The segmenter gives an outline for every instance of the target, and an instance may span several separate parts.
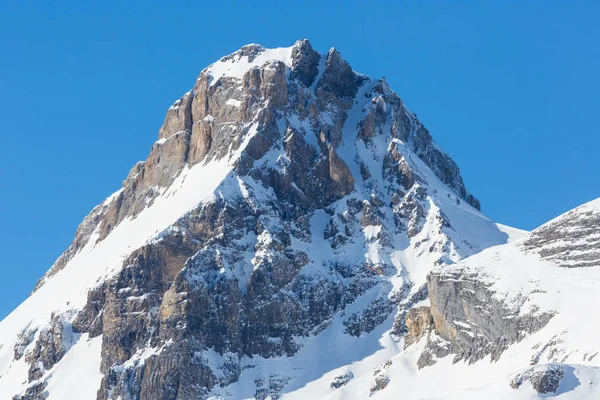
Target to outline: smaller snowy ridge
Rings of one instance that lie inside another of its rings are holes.
[[[292,47],[268,49],[256,44],[251,44],[241,48],[240,50],[228,56],[222,58],[218,61],[208,67],[205,71],[208,75],[212,76],[211,86],[223,77],[229,77],[241,79],[247,71],[255,67],[259,67],[265,64],[266,62],[275,60],[280,61],[290,67],[292,62]]]

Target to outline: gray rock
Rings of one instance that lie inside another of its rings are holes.
[[[370,396],[371,396],[377,392],[382,390],[386,388],[390,381],[390,377],[383,375],[381,376],[377,376],[375,379],[375,384],[371,387],[370,392]]]
[[[463,359],[469,362],[475,362],[490,354],[493,360],[497,360],[505,349],[511,344],[519,341],[526,335],[537,331],[544,327],[552,317],[551,313],[534,311],[523,315],[517,310],[508,307],[494,297],[494,292],[475,275],[467,275],[461,272],[450,272],[442,270],[429,274],[428,279],[428,289],[431,305],[430,310],[434,322],[436,334],[452,344],[452,350],[456,355],[455,361]]]
[[[330,384],[330,388],[337,389],[349,383],[349,381],[353,379],[355,375],[351,372],[349,371],[345,373],[345,374],[337,376],[334,379]]]
[[[321,56],[314,50],[307,39],[303,39],[296,42],[292,50],[292,65],[291,67],[292,73],[291,77],[297,79],[307,87],[310,87],[313,83],[318,74],[319,70],[318,71],[319,61]]]
[[[565,375],[565,372],[560,364],[550,364],[548,365],[541,365],[535,366],[523,372],[516,375],[512,380],[510,384],[513,389],[519,389],[524,383],[528,382],[537,393],[545,395],[552,393],[556,393]]]
[[[14,360],[17,361],[21,359],[25,353],[27,348],[33,341],[37,332],[37,330],[25,329],[19,333],[17,341],[14,346]]]
[[[345,333],[358,337],[364,333],[369,333],[388,318],[394,309],[394,305],[386,298],[378,298],[358,313],[351,315],[348,319],[344,321],[344,325],[346,328]]]
[[[188,92],[180,99],[175,102],[169,109],[165,118],[163,125],[159,131],[159,139],[167,139],[177,133],[184,132],[191,133],[192,127],[192,119],[191,108],[193,96],[192,92]]]
[[[557,266],[571,268],[600,266],[600,213],[579,208],[571,211],[531,232],[522,246],[525,250],[538,253],[542,258],[550,260]]]
[[[36,383],[28,387],[23,394],[13,396],[12,399],[15,400],[44,400],[48,398],[49,394],[46,390],[46,386],[47,386],[45,382],[39,382],[41,383]]]
[[[325,70],[317,86],[318,89],[328,92],[340,98],[345,98],[354,97],[363,79],[363,78],[355,74],[348,62],[342,59],[340,54],[336,49],[332,48],[327,55]]]
[[[67,330],[71,330],[70,326],[65,326],[65,323],[60,315],[52,315],[50,324],[46,327],[40,330],[39,334],[32,347],[32,349],[25,354],[25,362],[29,365],[28,378],[28,382],[33,382],[41,378],[46,371],[51,369],[65,355],[69,348],[70,343]]]

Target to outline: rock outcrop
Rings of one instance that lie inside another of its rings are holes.
[[[423,357],[429,359],[431,354],[447,354],[450,344],[450,351],[456,355],[454,361],[464,360],[473,363],[490,354],[493,361],[498,360],[504,350],[510,345],[523,339],[526,335],[537,331],[544,327],[554,315],[549,312],[539,312],[535,309],[527,313],[521,313],[519,309],[509,307],[495,296],[489,285],[475,275],[469,276],[461,270],[446,270],[433,271],[428,277],[428,291],[431,304],[430,311],[437,336],[442,339],[442,349],[438,349],[440,341],[436,340],[430,342]]]
[[[533,389],[539,394],[546,395],[552,393],[556,393],[565,375],[564,369],[569,367],[558,364],[555,365],[551,364],[549,365],[537,365],[515,376],[510,383],[510,386],[514,389],[518,389],[526,383],[530,384]]]
[[[423,306],[410,309],[406,316],[406,325],[408,332],[404,337],[405,348],[416,342],[431,331],[434,326],[434,322],[429,307]]]
[[[347,384],[354,378],[354,374],[352,372],[348,372],[346,373],[338,376],[334,378],[335,379],[331,382],[330,387],[334,389],[338,389],[343,386]]]
[[[561,267],[571,268],[588,267],[600,267],[600,235],[598,234],[600,225],[600,212],[594,209],[579,208],[571,211],[531,232],[527,239],[522,245],[525,250],[538,253],[543,258],[552,262]]]

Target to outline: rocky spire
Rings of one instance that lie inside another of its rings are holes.
[[[321,56],[312,47],[308,39],[302,39],[297,41],[292,48],[292,62],[291,66],[292,74],[292,78],[298,80],[303,83],[306,87],[310,87],[313,83],[319,72],[319,63]]]
[[[325,70],[318,86],[322,90],[333,93],[339,97],[343,98],[355,96],[359,86],[364,80],[356,74],[354,72],[347,61],[342,58],[340,53],[335,48],[331,48],[327,54]]]

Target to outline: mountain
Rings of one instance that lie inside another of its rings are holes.
[[[29,298],[0,323],[0,394],[7,399],[111,399],[368,398],[459,398],[505,392],[521,398],[537,398],[540,387],[558,380],[561,391],[572,393],[596,390],[593,342],[568,324],[581,327],[591,310],[594,275],[595,254],[598,220],[593,205],[573,213],[583,216],[555,222],[528,233],[495,223],[481,214],[479,201],[467,191],[457,165],[433,140],[429,132],[383,79],[373,79],[354,71],[335,48],[321,55],[305,39],[288,48],[268,49],[252,43],[203,69],[191,90],[171,106],[147,159],[134,166],[119,189],[91,211],[78,227],[73,243],[44,275]],[[563,280],[570,287],[566,294],[556,294]]]
[[[411,310],[407,319],[413,345],[389,360],[389,368],[380,373],[390,382],[385,391],[396,393],[412,393],[410,398],[463,399],[600,399],[600,368],[597,357],[599,352],[597,334],[599,323],[595,317],[600,294],[600,198],[573,209],[511,243],[490,248],[457,263],[433,270],[428,277],[428,290],[430,305]],[[345,390],[358,398],[365,395],[366,383],[350,382]],[[374,398],[388,398],[383,394]]]

